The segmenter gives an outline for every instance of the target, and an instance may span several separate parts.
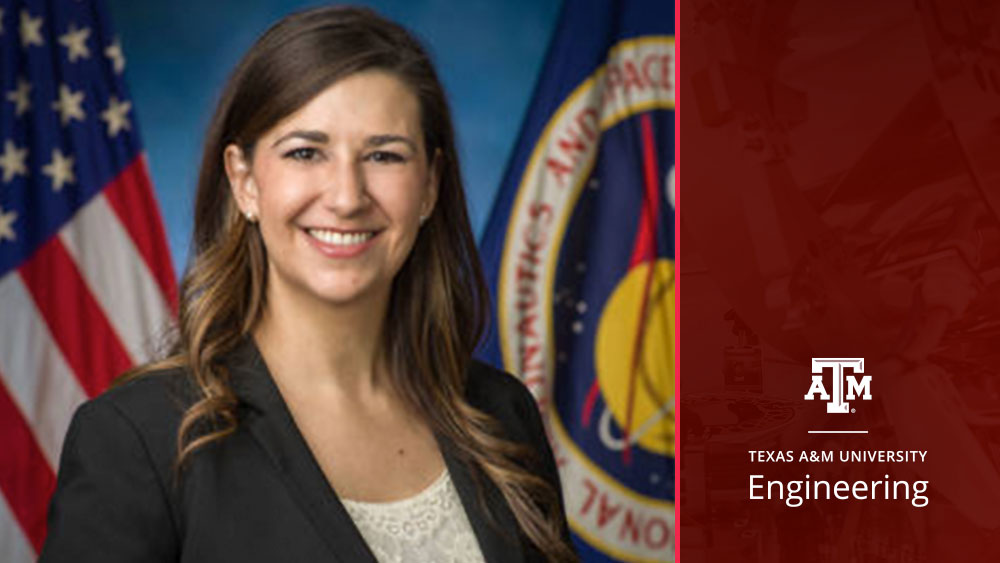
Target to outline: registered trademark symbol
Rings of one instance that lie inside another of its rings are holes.
[[[851,411],[851,413],[856,413],[856,409],[854,408],[852,408]]]

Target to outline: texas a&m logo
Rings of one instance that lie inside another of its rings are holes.
[[[811,401],[818,395],[820,399],[827,401],[827,413],[844,413],[853,412],[847,401],[859,398],[863,400],[871,400],[870,386],[871,382],[871,375],[864,375],[864,358],[812,358],[812,383],[804,398]],[[828,393],[823,381],[823,374],[824,368],[832,368],[832,394]],[[852,369],[853,374],[844,375],[844,367]]]

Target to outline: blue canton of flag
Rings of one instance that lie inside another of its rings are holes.
[[[79,404],[103,391],[114,377],[151,356],[150,337],[169,323],[176,306],[176,284],[158,211],[146,169],[131,102],[123,78],[125,59],[102,3],[96,0],[0,1],[0,448],[0,562],[33,562],[46,534],[46,515],[63,440],[71,415]]]
[[[480,247],[495,299],[494,325],[480,355],[522,378],[535,395],[545,419],[562,478],[568,518],[578,550],[586,561],[672,561],[674,538],[674,214],[673,210],[674,96],[674,5],[664,0],[567,0],[511,161]]]

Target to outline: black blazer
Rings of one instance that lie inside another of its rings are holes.
[[[148,374],[113,389],[81,406],[74,416],[62,452],[56,490],[50,507],[48,536],[39,559],[43,562],[304,562],[375,563],[375,559],[313,457],[250,337],[226,358],[237,397],[239,422],[235,433],[198,451],[178,480],[173,471],[179,418],[192,396],[187,378],[179,370]],[[518,530],[513,514],[497,488],[480,472],[463,463],[452,444],[439,436],[437,441],[487,563],[543,562],[543,557]],[[537,408],[530,394],[517,379],[476,361],[468,371],[467,400],[500,421],[509,439],[530,445],[539,455],[533,469],[560,492],[558,475]],[[485,512],[478,498],[476,483],[483,483]],[[563,522],[564,537],[568,543],[568,530]]]

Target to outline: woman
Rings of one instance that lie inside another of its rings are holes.
[[[364,9],[319,8],[284,18],[257,41],[231,76],[208,133],[196,197],[194,258],[183,280],[178,338],[172,357],[144,369],[77,411],[66,440],[41,561],[574,561],[555,466],[533,398],[516,379],[471,360],[488,300],[466,213],[449,112],[440,83],[424,50],[405,30]]]

